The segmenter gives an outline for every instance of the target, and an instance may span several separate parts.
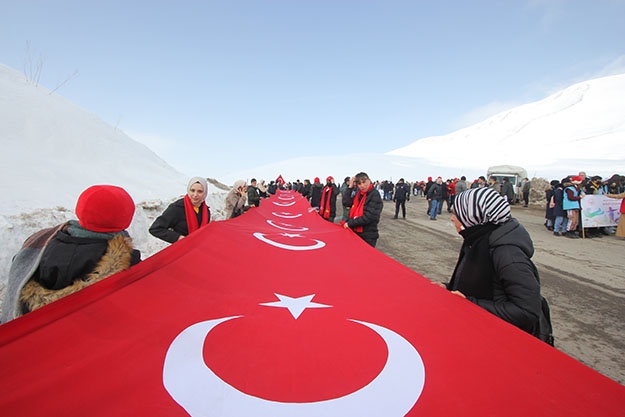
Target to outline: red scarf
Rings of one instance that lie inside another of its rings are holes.
[[[367,193],[373,188],[373,184],[369,184],[371,185],[364,191],[360,191],[355,195],[352,207],[351,207],[349,215],[349,219],[355,219],[364,215],[364,207],[366,199]],[[361,233],[363,232],[363,226],[357,226],[352,229],[356,232]]]
[[[329,186],[325,186],[322,192],[322,197],[319,212],[323,218],[328,219],[330,218],[331,203],[330,202],[331,194],[332,196],[333,187]]]
[[[189,234],[208,224],[208,210],[207,206],[204,201],[200,206],[201,214],[201,224],[199,224],[195,210],[189,196],[185,195],[184,199],[185,215]]]

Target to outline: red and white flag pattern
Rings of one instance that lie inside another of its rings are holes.
[[[280,192],[238,218],[210,224],[131,269],[0,327],[0,415],[13,416],[258,416],[574,416],[625,416],[625,388],[463,299],[456,297],[361,241],[354,233],[322,219],[298,193]]]

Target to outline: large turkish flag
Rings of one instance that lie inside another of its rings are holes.
[[[5,416],[358,416],[625,416],[625,387],[600,374],[468,302],[445,291],[361,241],[354,233],[323,220],[298,193],[280,192],[239,218],[210,224],[136,266],[23,317],[0,326],[0,415]]]

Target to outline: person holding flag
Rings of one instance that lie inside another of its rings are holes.
[[[77,218],[53,227],[41,230],[29,237],[19,252],[14,256],[9,273],[6,292],[2,307],[1,323],[7,322],[76,292],[140,262],[141,254],[139,250],[135,249],[129,234],[126,230],[131,224],[135,210],[135,203],[127,191],[120,187],[112,185],[94,185],[83,191],[77,201],[75,211]]]
[[[333,223],[336,216],[336,205],[337,197],[339,193],[339,188],[334,182],[333,176],[328,176],[326,180],[326,184],[322,191],[320,204],[319,209],[319,214],[326,220]]]
[[[153,223],[149,229],[150,234],[169,243],[174,243],[209,223],[211,214],[210,210],[205,201],[208,193],[208,185],[206,179],[201,177],[193,177],[189,182],[187,188],[187,194],[182,198],[172,203],[168,207]]]
[[[341,222],[344,228],[353,230],[359,236],[367,243],[373,247],[375,247],[379,236],[378,225],[383,207],[383,203],[379,193],[374,187],[367,173],[361,172],[351,179],[351,186],[345,190],[342,197],[344,205],[351,205],[349,216],[347,222]],[[353,197],[351,192],[358,190]]]
[[[456,196],[451,219],[457,231],[464,239],[456,266],[449,283],[440,284],[453,293],[474,303],[498,317],[535,336],[548,343],[553,344],[550,320],[547,313],[548,305],[541,296],[538,270],[531,260],[534,250],[532,239],[526,230],[516,219],[512,218],[509,204],[505,197],[492,188],[478,188],[465,191]]]

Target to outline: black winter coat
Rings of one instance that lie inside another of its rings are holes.
[[[310,196],[309,194],[310,199],[310,203],[312,207],[318,207],[320,206],[321,198],[323,187],[323,185],[319,183],[314,183],[311,187]]]
[[[430,186],[430,187],[427,193],[427,198],[433,200],[441,200],[445,198],[445,186],[442,184],[435,183]]]
[[[33,277],[37,281],[44,287],[48,289],[57,290],[64,288],[72,284],[76,279],[81,278],[92,272],[107,250],[109,241],[107,239],[74,237],[63,231],[59,231],[46,247],[43,253],[38,269]],[[141,254],[136,248],[132,253],[131,260],[131,265],[137,264],[140,260]]]
[[[173,243],[177,241],[181,235],[186,237],[189,233],[186,218],[184,204],[184,197],[170,204],[166,210],[153,223],[149,229],[150,234],[169,243]],[[196,214],[199,225],[202,223],[202,210],[198,210],[200,212]],[[210,221],[211,212],[208,209],[208,223]]]
[[[349,219],[347,223],[351,229],[361,226],[363,227],[362,232],[356,232],[364,241],[375,247],[379,236],[378,225],[383,207],[383,202],[378,191],[373,187],[367,192],[364,207],[364,212],[362,216],[355,219]],[[347,188],[342,196],[344,204],[349,203],[350,208],[354,204],[359,202],[354,200],[359,196],[358,192],[353,198],[352,195],[353,188]]]
[[[299,191],[302,195],[304,197],[307,199],[310,199],[311,187],[312,189],[312,184],[303,184]]]
[[[541,311],[541,298],[538,272],[531,259],[534,251],[531,239],[524,227],[514,218],[500,225],[489,224],[471,227],[460,232],[464,239],[457,264],[448,287],[452,291],[457,290],[463,293],[469,300],[495,315],[527,332],[536,336],[538,331],[538,322]]]
[[[564,191],[561,185],[554,190],[554,198],[555,206],[553,210],[554,217],[567,217],[567,213],[565,209],[564,211],[563,205]]]
[[[323,199],[323,193],[330,194],[329,199],[327,194],[325,198],[324,204],[326,207],[321,207],[320,205],[319,214],[323,216],[323,212],[329,203],[330,211],[329,218],[333,220],[336,216],[336,206],[337,198],[339,194],[339,188],[336,184],[331,184],[331,186],[326,185],[322,190],[322,201]],[[329,187],[327,191],[326,187]],[[331,193],[329,192],[331,188]]]
[[[252,206],[258,207],[260,204],[260,192],[258,188],[253,186],[254,185],[249,185],[247,189],[247,200],[249,205]]]
[[[400,201],[402,201],[409,200],[410,190],[410,186],[404,182],[401,182],[396,184],[395,188],[394,199]]]
[[[556,216],[555,215],[554,210],[555,209],[550,207],[550,202],[555,193],[553,186],[552,188],[547,189],[545,193],[546,202],[545,211],[545,218],[547,219],[554,220]]]

